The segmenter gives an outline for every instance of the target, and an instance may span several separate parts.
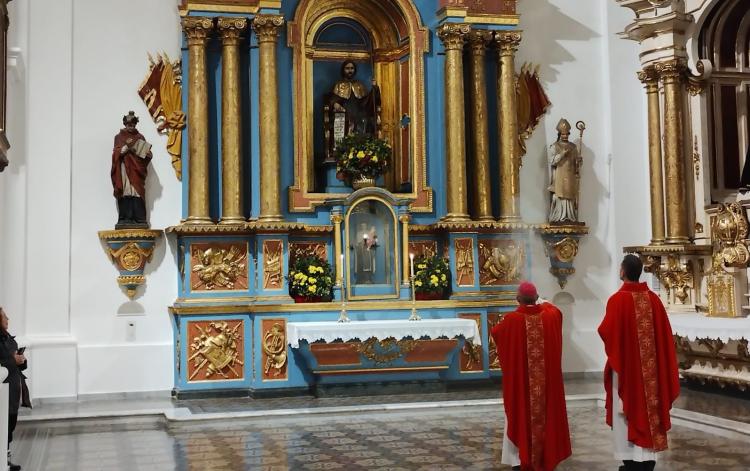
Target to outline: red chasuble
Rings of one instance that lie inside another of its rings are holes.
[[[538,305],[519,306],[517,310],[504,316],[502,321],[491,330],[503,372],[503,395],[508,437],[518,449],[523,470],[550,471],[571,454],[571,450],[561,364],[562,348],[562,313],[550,303]]]
[[[131,152],[127,152],[124,156],[120,154],[122,147],[127,144],[131,147],[138,139],[145,140],[143,136],[139,133],[131,133],[123,129],[114,137],[114,142],[112,158],[111,177],[114,189],[114,197],[119,198],[123,195],[124,187],[123,179],[121,173],[121,163],[124,163],[126,173],[131,185],[142,198],[145,198],[145,183],[148,164],[152,158],[150,151],[147,157],[142,159]]]
[[[618,394],[623,404],[623,411],[628,424],[628,440],[638,446],[656,451],[667,450],[667,431],[671,428],[670,411],[672,404],[679,394],[679,384],[678,369],[672,331],[667,314],[658,296],[647,287],[646,283],[636,283],[626,282],[608,301],[605,317],[598,330],[604,342],[607,358],[604,376],[606,392],[607,424],[612,425],[612,370],[618,374]]]

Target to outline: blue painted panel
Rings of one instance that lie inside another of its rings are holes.
[[[246,297],[255,294],[255,286],[256,268],[253,260],[254,254],[254,240],[250,237],[212,237],[200,238],[186,237],[181,239],[185,245],[184,258],[184,280],[181,280],[181,286],[180,293],[181,297],[192,298],[215,298],[238,297]],[[235,243],[247,245],[248,257],[245,268],[248,278],[248,288],[244,290],[226,290],[192,291],[190,280],[191,270],[191,256],[194,244],[209,243],[211,242],[218,243]]]

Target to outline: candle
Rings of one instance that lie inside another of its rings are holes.
[[[414,276],[414,254],[412,253],[411,252],[409,256],[410,260],[410,272],[412,280],[413,280]]]

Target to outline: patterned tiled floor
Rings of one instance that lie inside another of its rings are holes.
[[[499,465],[503,422],[501,410],[497,407],[465,407],[453,409],[434,409],[415,412],[352,414],[324,417],[318,416],[248,421],[232,421],[182,425],[168,429],[158,426],[128,431],[109,426],[81,433],[67,433],[62,429],[29,424],[21,427],[14,445],[14,455],[29,471],[46,470],[279,470],[473,470],[510,469]],[[675,427],[671,437],[671,450],[662,455],[657,470],[744,471],[750,469],[749,442],[728,439],[681,427]],[[603,422],[603,409],[588,406],[569,408],[574,454],[559,470],[610,471],[618,468],[611,458],[610,434]]]

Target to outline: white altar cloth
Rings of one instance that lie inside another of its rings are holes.
[[[731,340],[750,339],[750,318],[725,318],[707,317],[698,313],[694,314],[674,314],[669,316],[669,320],[674,334],[693,340],[700,338],[720,339],[725,342]]]
[[[287,324],[287,335],[288,341],[292,348],[298,348],[301,340],[311,343],[321,340],[329,343],[339,339],[345,342],[357,338],[363,341],[369,338],[374,337],[380,340],[392,337],[399,340],[406,337],[418,339],[426,336],[433,339],[444,336],[450,338],[461,336],[477,345],[481,345],[481,338],[477,324],[474,320],[457,318],[446,318],[444,319],[425,319],[418,321],[394,320],[353,321],[348,323],[328,322],[292,322]]]

